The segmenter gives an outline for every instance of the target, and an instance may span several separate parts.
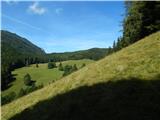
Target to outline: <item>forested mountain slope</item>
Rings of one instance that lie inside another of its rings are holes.
[[[2,29],[1,33],[2,39],[1,43],[2,41],[2,45],[6,45],[8,47],[15,49],[16,51],[22,53],[20,54],[28,55],[32,55],[30,54],[37,55],[41,55],[46,53],[40,48],[35,45],[26,39],[19,36],[13,33],[7,31],[3,31]]]
[[[84,50],[83,50],[72,52],[56,53],[52,53],[48,54],[48,57],[52,59],[52,57],[55,61],[59,61],[72,60],[83,59],[87,59],[98,60],[104,57],[108,54],[108,49],[106,48],[90,48],[92,49]]]
[[[54,83],[47,86],[42,89],[32,93],[6,105],[2,106],[2,120],[6,120],[10,119],[15,120],[35,120],[37,119],[42,120],[59,119],[57,120],[70,119],[82,120],[86,119],[105,120],[103,119],[115,120],[119,119],[120,120],[128,119],[133,120],[143,120],[141,119],[150,120],[158,120],[159,113],[160,109],[159,96],[160,91],[159,87],[160,83],[160,52],[160,32],[157,32],[139,41],[134,44],[119,51],[108,56],[103,59],[91,64],[86,66],[78,71],[71,74]]]
[[[2,49],[1,47],[2,55],[2,66],[4,63],[9,64],[13,64],[19,60],[24,61],[24,58],[31,57],[40,57],[46,54],[45,53],[41,48],[40,48],[32,43],[26,39],[19,36],[13,33],[6,31],[2,30],[1,33],[1,45]]]

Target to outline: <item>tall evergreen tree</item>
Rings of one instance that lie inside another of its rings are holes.
[[[126,12],[125,17],[123,23],[123,38],[121,41],[122,48],[123,47],[129,46],[128,45],[133,43],[150,34],[159,30],[160,30],[160,2],[158,1],[126,1],[125,4]]]

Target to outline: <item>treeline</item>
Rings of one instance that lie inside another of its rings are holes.
[[[72,73],[73,72],[77,71],[78,69],[78,68],[76,64],[72,65],[64,65],[60,62],[58,66],[57,66],[55,62],[48,62],[48,69],[58,68],[59,71],[63,71],[63,76],[66,76]],[[87,65],[84,63],[79,67],[79,69],[84,67],[85,66]]]
[[[144,37],[149,35],[150,34],[160,30],[160,1],[126,1],[125,4],[125,16],[123,22],[123,36],[118,38],[117,41],[114,41],[112,49],[110,49],[110,51],[111,53],[119,50],[129,45],[134,43]]]
[[[46,59],[42,57],[26,57],[21,55],[17,56],[16,57],[16,52],[15,55],[14,53],[12,57],[10,54],[10,59],[6,59],[4,60],[2,56],[1,69],[1,89],[4,90],[8,88],[10,83],[14,80],[14,74],[13,76],[11,72],[14,70],[14,69],[22,67],[31,65],[32,64],[44,63],[47,62],[47,59]]]
[[[91,49],[78,51],[72,52],[57,53],[53,53],[47,54],[47,56],[48,58],[55,62],[58,61],[74,60],[85,59],[99,60],[100,59],[106,56],[108,51],[108,49],[106,48],[93,48]]]

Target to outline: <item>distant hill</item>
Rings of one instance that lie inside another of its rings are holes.
[[[12,50],[18,53],[19,54],[28,56],[37,55],[37,56],[39,55],[43,55],[45,54],[44,50],[43,50],[37,46],[32,43],[28,40],[18,35],[17,34],[2,30],[1,32],[1,36],[2,52],[3,50],[2,54],[3,56],[3,52],[5,55],[7,51],[9,53],[11,52],[6,50]]]
[[[21,59],[27,57],[43,57],[47,59],[52,59],[54,61],[74,60],[79,59],[90,59],[97,60],[102,58],[107,55],[107,48],[94,48],[86,50],[77,51],[73,52],[55,53],[46,54],[44,50],[35,45],[28,40],[14,33],[10,33],[12,32],[2,30],[1,33],[1,38],[2,56],[2,62],[4,61],[8,61],[12,62],[18,60],[16,59]],[[47,62],[49,60],[45,61]]]
[[[2,120],[37,120],[35,119],[44,120],[48,120],[52,119],[59,120],[69,119],[78,120],[86,120],[90,119],[95,120],[106,120],[104,119],[113,120],[157,120],[159,119],[160,103],[159,104],[160,97],[159,95],[160,91],[159,87],[160,83],[160,52],[160,32],[157,32],[139,41],[134,44],[119,51],[108,56],[103,59],[96,62],[92,63],[81,69],[65,77],[58,81],[30,94],[12,102],[6,105],[2,106]]]
[[[52,53],[48,54],[48,56],[50,59],[54,59],[56,61],[73,60],[82,59],[87,59],[98,60],[106,56],[108,52],[108,49],[106,48],[90,48],[92,49],[84,50],[83,50],[72,52],[56,53]]]
[[[45,52],[40,48],[32,43],[28,40],[24,38],[23,38],[18,35],[17,34],[2,30],[1,33],[1,43],[2,59],[2,63],[6,61],[10,62],[10,63],[14,61],[15,63],[18,59],[22,59],[26,57],[33,57],[44,56],[45,54]]]

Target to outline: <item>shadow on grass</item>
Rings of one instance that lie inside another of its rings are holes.
[[[141,80],[132,79],[130,80],[122,80],[115,82],[110,82],[98,84],[89,87],[89,86],[80,87],[69,92],[64,94],[57,95],[56,97],[40,102],[34,106],[25,110],[21,113],[14,116],[9,120],[159,120],[160,118],[160,80],[145,81]]]
[[[2,89],[0,90],[4,91],[10,88],[11,86],[12,88],[13,83],[16,79],[15,75],[16,76],[18,75],[16,74],[12,74],[9,79],[8,78],[7,85],[6,84],[5,89],[2,85],[1,83],[1,87]]]

